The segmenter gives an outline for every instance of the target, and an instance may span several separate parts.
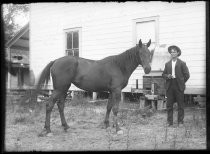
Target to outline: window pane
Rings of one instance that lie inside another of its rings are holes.
[[[76,49],[74,51],[74,56],[79,57],[79,51],[80,50]]]
[[[79,37],[78,32],[74,32],[73,35],[73,48],[79,48]]]
[[[72,49],[72,33],[67,33],[67,49]]]
[[[147,43],[149,40],[150,38],[152,42],[156,42],[155,37],[155,21],[149,21],[147,22],[141,22],[137,23],[136,27],[137,33],[137,42],[138,42],[140,38],[142,41],[142,43]]]
[[[66,54],[69,56],[72,56],[73,55],[73,51],[71,50],[66,50]]]

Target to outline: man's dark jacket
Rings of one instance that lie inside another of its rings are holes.
[[[189,78],[190,76],[188,68],[186,65],[186,63],[178,58],[177,57],[177,61],[175,67],[175,74],[178,85],[180,91],[184,91],[185,89],[185,83]],[[168,61],[165,65],[165,68],[162,75],[166,80],[166,92],[170,86],[171,82],[171,79],[168,79],[167,75],[170,74],[172,74],[172,60]]]

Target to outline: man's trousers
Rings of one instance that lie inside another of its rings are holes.
[[[183,123],[184,115],[184,91],[180,91],[179,87],[178,86],[177,80],[175,79],[170,79],[171,81],[171,83],[166,93],[167,99],[167,121],[169,124],[173,124],[173,105],[176,101],[177,102],[178,108],[178,124]]]

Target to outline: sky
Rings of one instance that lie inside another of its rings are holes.
[[[22,28],[25,24],[29,22],[29,13],[27,14],[20,12],[19,12],[14,16],[15,19],[15,23],[19,25],[19,28]],[[6,6],[8,4],[3,4],[3,14],[8,14],[8,10]],[[8,5],[10,5],[9,3]]]
[[[21,15],[17,15],[19,16],[15,17],[15,22],[21,27],[22,27],[28,23],[29,21],[29,16],[25,17],[27,16]]]

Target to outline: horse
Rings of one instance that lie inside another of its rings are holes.
[[[119,107],[119,103],[121,98],[121,92],[123,88],[127,86],[129,78],[134,70],[136,69],[139,64],[143,67],[145,73],[148,74],[151,70],[150,62],[151,62],[152,55],[148,48],[151,43],[151,38],[147,44],[142,43],[141,38],[137,45],[131,48],[120,54],[106,57],[100,60],[92,60],[79,57],[71,56],[66,56],[62,57],[50,62],[42,71],[37,83],[35,90],[37,95],[45,84],[48,84],[49,79],[51,74],[53,85],[53,91],[46,103],[46,113],[44,129],[42,131],[38,136],[47,136],[51,134],[50,123],[50,118],[51,112],[56,102],[59,110],[62,125],[65,131],[70,128],[66,121],[64,114],[65,99],[69,88],[73,84],[77,87],[86,91],[95,92],[109,92],[109,97],[106,109],[106,113],[104,122],[102,122],[104,128],[109,127],[109,116],[112,109],[114,117],[114,125],[116,128],[116,132],[122,131],[118,124],[117,116]]]

